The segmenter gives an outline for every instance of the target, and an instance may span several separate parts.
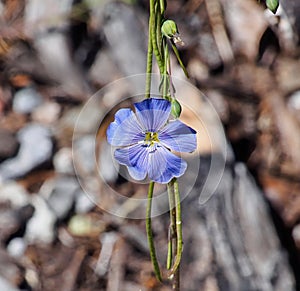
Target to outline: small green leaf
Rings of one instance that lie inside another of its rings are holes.
[[[279,4],[279,0],[266,0],[266,4],[269,10],[271,11],[275,14],[278,8]]]

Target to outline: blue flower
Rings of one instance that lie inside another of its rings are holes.
[[[170,151],[183,152],[193,152],[196,148],[196,131],[178,120],[174,120],[168,121],[171,110],[171,103],[164,99],[149,98],[139,103],[134,103],[135,113],[129,108],[119,109],[115,115],[115,120],[109,126],[107,130],[107,140],[113,146],[120,147],[115,150],[114,155],[115,159],[121,164],[127,166],[130,175],[136,180],[144,180],[148,174],[150,180],[161,183],[166,183],[170,182],[172,178],[182,176],[187,168],[187,164],[184,160]]]

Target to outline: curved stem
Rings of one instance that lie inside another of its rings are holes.
[[[148,197],[146,213],[146,229],[149,247],[150,251],[150,255],[154,270],[156,276],[159,281],[162,281],[161,273],[159,265],[157,260],[152,230],[151,223],[151,217],[152,201],[154,185],[154,181],[151,181],[149,185],[148,193]]]
[[[189,78],[189,76],[187,70],[184,65],[181,59],[177,48],[173,41],[171,39],[171,45],[177,59],[186,77]]]

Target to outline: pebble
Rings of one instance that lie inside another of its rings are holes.
[[[79,185],[76,178],[70,177],[66,177],[62,176],[54,180],[54,186],[47,200],[48,204],[57,218],[61,220],[66,218],[70,212],[75,203],[76,191],[79,187]]]
[[[32,195],[32,200],[31,202],[35,209],[33,216],[29,220],[26,227],[26,231],[24,237],[28,243],[35,243],[35,242],[48,244],[54,241],[55,235],[55,230],[56,216],[51,210],[44,199],[38,195]]]
[[[43,65],[48,75],[59,84],[60,84],[65,91],[72,96],[83,97],[86,92],[85,76],[80,69],[75,63],[71,55],[70,40],[66,32],[69,27],[70,17],[66,17],[72,10],[72,0],[46,0],[42,1],[36,0],[28,0],[26,6],[24,17],[24,29],[27,35],[31,37],[37,54]],[[49,17],[51,14],[51,19],[55,19],[55,21],[46,21]]]
[[[112,182],[117,180],[118,174],[120,166],[113,160],[113,156],[111,146],[106,142],[102,142],[102,146],[100,151],[99,162],[99,167],[100,171],[99,174],[103,180],[107,182]]]
[[[52,102],[47,102],[36,108],[32,113],[32,119],[37,122],[44,124],[50,124],[58,120],[61,111],[61,107],[56,103]]]
[[[7,246],[7,250],[10,256],[14,257],[15,258],[19,258],[23,256],[25,252],[27,247],[27,243],[26,242],[23,238],[19,237],[15,237],[17,238],[12,239]]]
[[[6,250],[5,249],[1,247],[0,250],[0,290],[2,291],[19,290],[19,289],[14,287],[17,285],[21,282],[22,275],[22,271],[17,262],[8,255]]]
[[[76,160],[76,164],[78,164],[82,173],[89,174],[93,173],[95,169],[96,164],[95,155],[95,136],[93,135],[87,135],[80,138],[75,141],[73,146],[74,158]]]
[[[289,97],[288,102],[288,107],[294,110],[300,111],[300,91],[297,91],[295,92]]]
[[[18,113],[25,114],[29,114],[37,107],[43,103],[43,97],[32,87],[26,87],[28,88],[23,88],[16,92],[13,99],[13,104],[12,106],[14,111]]]
[[[92,237],[97,236],[105,230],[106,226],[104,222],[92,216],[87,215],[83,214],[78,214],[73,216],[70,220],[68,224],[68,230],[72,235],[77,236],[85,236]]]
[[[96,59],[91,68],[89,73],[91,79],[94,83],[102,85],[105,84],[109,84],[111,81],[121,77],[121,73],[120,73],[118,68],[110,55],[108,50],[101,50],[97,55]]]
[[[54,168],[57,173],[64,174],[74,174],[74,170],[72,154],[72,149],[68,147],[63,147],[65,148],[61,148],[54,156],[53,161]]]
[[[13,286],[9,281],[4,278],[5,277],[0,276],[0,290],[7,291],[18,291],[19,289]]]
[[[10,132],[3,129],[0,129],[0,161],[11,157],[15,154],[17,150],[18,144],[16,137]]]
[[[292,235],[295,241],[298,248],[300,248],[300,224],[299,224],[295,226],[292,232]]]
[[[18,208],[27,205],[29,201],[29,197],[27,192],[24,187],[21,186],[21,185],[14,181],[9,181],[9,182],[2,184],[0,184],[0,202],[8,202],[11,204],[12,208]]]
[[[52,155],[53,147],[50,130],[48,128],[41,125],[32,123],[28,125],[23,128],[18,132],[17,137],[20,143],[19,151],[16,157],[6,160],[0,165],[0,181],[22,177],[35,168],[50,160]]]
[[[75,212],[78,214],[83,214],[87,213],[95,207],[95,203],[89,197],[81,188],[80,190],[76,192],[76,193]]]
[[[84,134],[92,134],[96,133],[99,127],[100,122],[103,115],[103,107],[99,101],[97,97],[93,98],[90,98],[88,102],[83,107],[79,107],[73,108],[65,112],[65,113],[60,120],[60,128],[56,129],[59,131],[66,130],[66,129],[74,131],[74,127],[75,129],[74,135],[77,136]]]
[[[145,63],[146,55],[144,33],[141,22],[136,11],[132,5],[131,6],[120,2],[111,2],[105,6],[103,14],[104,14],[104,21],[103,30],[108,43],[111,54],[114,60],[116,60],[118,67],[122,70],[123,74],[128,76],[145,72]]]

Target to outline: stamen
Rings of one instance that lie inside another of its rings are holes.
[[[144,144],[148,146],[152,146],[157,143],[159,142],[158,133],[156,132],[146,132],[145,135]]]

